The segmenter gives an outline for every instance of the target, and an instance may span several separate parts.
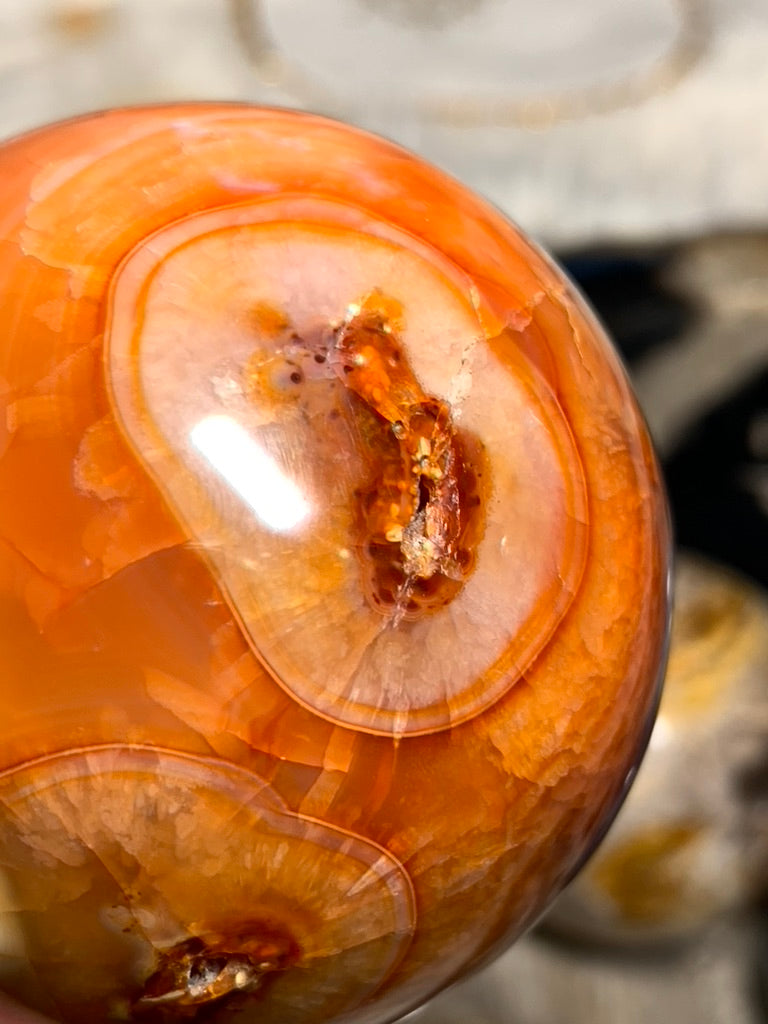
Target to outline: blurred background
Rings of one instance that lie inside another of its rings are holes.
[[[763,0],[0,0],[0,137],[91,109],[178,99],[237,99],[313,109],[362,125],[405,144],[480,191],[558,256],[591,299],[625,357],[666,470],[677,534],[676,611],[669,674],[661,714],[635,788],[601,850],[536,931],[483,972],[412,1016],[415,1024],[706,1024],[760,1024],[768,1019],[768,269],[768,4]]]

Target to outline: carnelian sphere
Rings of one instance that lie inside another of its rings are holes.
[[[199,1019],[256,1022],[391,1021],[514,940],[572,875],[614,813],[651,725],[665,641],[668,531],[658,471],[641,417],[610,345],[564,277],[499,214],[448,177],[382,140],[314,116],[228,105],[189,105],[105,113],[36,131],[1,147],[0,546],[0,722],[0,983],[6,992],[65,1022]]]

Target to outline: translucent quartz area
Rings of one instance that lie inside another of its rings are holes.
[[[667,519],[658,472],[641,417],[610,346],[562,275],[504,219],[452,180],[385,142],[319,118],[271,110],[203,105],[112,112],[44,129],[0,147],[0,659],[0,988],[61,1020],[89,1024],[111,1019],[378,1024],[398,1017],[517,937],[573,874],[615,811],[651,726],[666,635]]]

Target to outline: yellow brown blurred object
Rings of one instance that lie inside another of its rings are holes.
[[[660,711],[645,760],[626,803],[598,852],[559,900],[546,922],[551,928],[567,934],[600,941],[653,941],[692,934],[722,912],[741,907],[764,892],[768,878],[768,817],[766,769],[768,750],[768,600],[757,588],[720,567],[683,554],[677,567],[676,601],[669,666]]]

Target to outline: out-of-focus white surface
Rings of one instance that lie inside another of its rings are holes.
[[[96,108],[186,98],[230,98],[309,107],[354,121],[391,136],[443,166],[486,195],[540,239],[560,246],[599,241],[655,240],[718,228],[768,225],[768,130],[768,3],[764,0],[481,0],[0,0],[0,134],[7,135],[45,121]]]

